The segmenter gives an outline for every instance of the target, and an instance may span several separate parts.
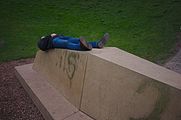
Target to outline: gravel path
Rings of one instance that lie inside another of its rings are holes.
[[[181,74],[181,48],[180,50],[170,61],[165,64],[165,67],[172,70]]]
[[[176,48],[175,49],[177,52],[177,54],[164,65],[165,67],[176,72],[180,73],[181,75],[181,32],[177,33],[176,39],[178,40],[178,42],[176,45]]]
[[[0,120],[44,120],[44,119],[39,111],[34,104],[17,79],[15,75],[15,70],[14,68],[15,66],[25,64],[34,62],[33,61],[33,59],[23,59],[25,60],[20,60],[16,61],[8,62],[0,64]]]

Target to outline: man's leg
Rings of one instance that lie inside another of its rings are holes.
[[[91,42],[88,43],[91,44],[93,48],[103,48],[104,46],[107,42],[109,38],[109,34],[107,33],[105,33],[103,37],[99,40]]]
[[[79,43],[77,44],[70,42],[69,41],[64,39],[59,39],[61,38],[57,37],[53,39],[53,47],[56,48],[62,48],[74,50],[91,50],[92,48],[92,46],[87,43],[84,39],[81,39]]]
[[[98,42],[96,41],[92,41],[94,42],[87,42],[92,45],[93,48],[98,48]]]

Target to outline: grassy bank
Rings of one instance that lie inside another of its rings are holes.
[[[63,1],[55,0],[38,0],[40,1],[32,0],[1,0],[0,3],[0,52],[0,62],[10,60],[34,56],[37,50],[36,43],[40,36],[52,33],[53,32],[76,37],[85,36],[89,40],[98,39],[102,36],[104,32],[110,32],[111,38],[107,46],[112,46],[117,47],[152,61],[155,61],[160,59],[164,59],[169,55],[170,51],[174,46],[176,42],[175,34],[180,30],[181,22],[181,0],[149,0],[151,1],[143,0],[103,0],[68,0],[70,1],[62,0]]]

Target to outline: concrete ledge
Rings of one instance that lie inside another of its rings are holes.
[[[181,76],[180,74],[170,70],[144,59],[137,56],[129,53],[120,49],[113,47],[108,47],[104,49],[93,50],[90,54],[91,55],[95,56],[109,62],[113,64],[113,63],[117,65],[118,66],[120,66],[135,72],[148,77],[157,81],[164,83],[173,87],[181,90]]]
[[[32,64],[26,64],[28,65],[19,66],[15,67],[16,71],[16,75],[22,85],[32,99],[35,104],[41,112],[45,119],[48,120],[65,120],[63,119],[69,120],[83,120],[83,118],[85,118],[84,120],[93,120],[84,114],[78,111],[78,109],[76,108],[71,104],[57,91],[56,91],[54,87],[52,87],[46,79],[46,78],[36,72],[32,69]]]
[[[85,52],[79,51],[75,51],[63,49],[56,49],[48,51],[49,52],[38,51],[34,62],[33,69],[37,71],[39,75],[40,74],[44,75],[47,79],[50,84],[73,105],[78,109],[82,111],[86,114],[97,120],[169,120],[174,120],[181,119],[181,75],[172,71],[131,54],[117,48],[105,48],[103,49],[94,49],[91,51]],[[76,118],[82,119],[80,114],[76,110],[76,114],[73,113],[65,119],[71,120],[73,116]]]

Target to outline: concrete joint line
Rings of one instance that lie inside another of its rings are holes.
[[[87,66],[89,54],[86,58],[86,64],[83,78],[83,83],[81,92],[81,96],[80,101],[79,109],[80,111],[82,101],[84,88],[85,78],[87,70]]]

